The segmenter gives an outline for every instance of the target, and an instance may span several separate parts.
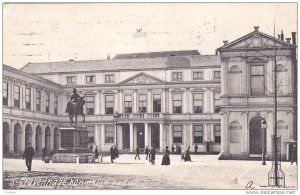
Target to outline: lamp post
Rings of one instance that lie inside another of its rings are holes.
[[[116,112],[113,116],[115,120],[115,130],[116,134],[115,132],[116,137],[115,142],[116,148],[118,148],[117,142],[118,144],[118,139],[117,134],[118,136],[117,128],[118,122],[118,118],[122,117],[120,116],[122,115],[118,114],[117,110]]]
[[[265,119],[263,118],[261,121],[261,125],[262,141],[262,165],[266,165],[265,159],[266,147],[266,132],[267,124]]]

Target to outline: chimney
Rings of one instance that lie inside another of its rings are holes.
[[[287,43],[290,45],[291,38],[286,38]]]
[[[296,32],[292,32],[292,44],[296,45]]]
[[[282,41],[284,41],[284,37],[283,30],[281,30],[281,36],[280,36]]]
[[[259,26],[254,26],[255,32],[257,32],[259,28]]]
[[[228,44],[228,40],[224,40],[224,42],[223,40],[224,46]]]

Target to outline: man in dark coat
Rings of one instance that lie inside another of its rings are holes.
[[[168,146],[166,146],[166,149],[164,153],[161,165],[170,165],[170,159],[169,154],[170,156],[170,151],[168,150]]]
[[[174,154],[175,150],[174,144],[173,146],[172,144],[172,148],[171,151],[172,149],[172,154]]]
[[[184,157],[184,161],[186,162],[187,161],[191,161],[190,152],[190,148],[189,146]]]
[[[146,157],[146,161],[148,159],[149,153],[150,152],[148,148],[148,146],[146,146],[145,151]],[[149,156],[149,158],[150,158],[150,157]]]
[[[155,165],[155,158],[156,150],[153,146],[152,149],[150,151],[150,157],[149,157],[151,160],[151,164],[154,165]]]
[[[195,152],[197,155],[198,146],[196,143],[195,148]]]
[[[119,158],[119,152],[116,146],[114,144],[114,159]]]
[[[295,162],[297,166],[297,146],[295,142],[293,145],[292,152],[291,166],[294,162]]]
[[[136,153],[135,160],[136,160],[137,156],[140,161],[139,153],[140,155],[139,147],[136,148]]]
[[[25,157],[25,160],[28,171],[31,171],[32,161],[33,155],[34,157],[35,152],[32,146],[31,147],[31,143],[28,143],[27,148],[26,146],[23,156],[23,160]]]
[[[46,146],[44,146],[41,151],[42,151],[42,160],[43,162],[47,154],[47,150]]]
[[[93,154],[93,145],[90,145],[90,149]]]
[[[99,153],[96,145],[95,152],[95,159],[98,159],[99,155]]]
[[[115,154],[113,146],[111,146],[110,151],[111,159],[111,163],[115,163],[113,161],[114,157],[115,159],[114,152]]]

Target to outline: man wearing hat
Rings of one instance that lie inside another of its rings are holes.
[[[32,159],[35,153],[35,152],[32,146],[31,147],[31,143],[28,143],[28,144],[25,150],[23,156],[23,160],[25,157],[26,163],[26,164],[28,171],[31,171]]]

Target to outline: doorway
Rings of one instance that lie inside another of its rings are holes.
[[[250,122],[249,127],[250,125],[250,148],[249,153],[252,154],[261,154],[262,152],[262,137],[261,132],[262,134],[261,125],[261,120],[264,118],[260,117],[255,117],[251,119]]]
[[[137,128],[137,136],[136,134],[137,138],[137,146],[140,148],[145,148],[145,135],[144,124],[136,124]]]
[[[155,124],[151,125],[151,146],[156,148],[160,148],[160,131],[159,126],[158,124]]]
[[[130,128],[129,124],[123,124],[122,127],[123,131],[122,133],[122,137],[123,143],[122,141],[123,145],[123,149],[129,149],[130,147]]]

